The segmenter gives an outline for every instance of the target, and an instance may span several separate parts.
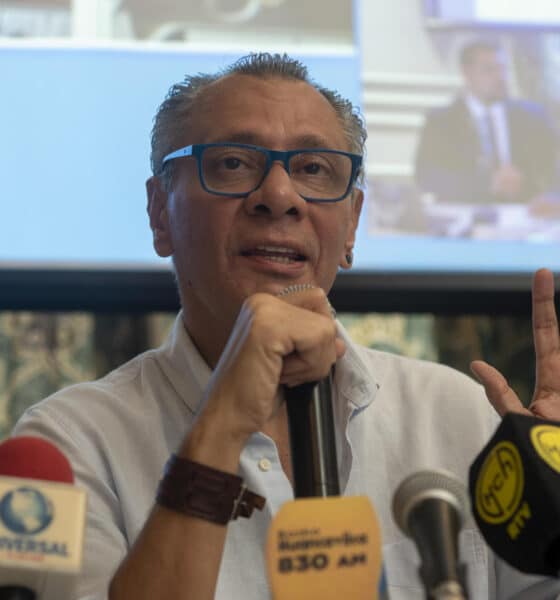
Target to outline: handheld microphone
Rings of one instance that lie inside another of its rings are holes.
[[[332,387],[331,374],[319,381],[284,389],[288,415],[290,441],[294,482],[294,494],[296,498],[336,496],[340,494],[332,400]]]
[[[458,562],[458,537],[468,505],[468,498],[463,484],[445,471],[420,471],[406,478],[399,486],[393,497],[393,513],[395,521],[403,532],[414,541],[420,555],[421,564],[418,570],[429,600],[463,600],[467,599],[466,588],[466,567]]]
[[[285,503],[274,518],[268,533],[266,552],[268,574],[274,600],[338,600],[343,593],[354,600],[383,600],[388,598],[381,558],[381,537],[378,521],[369,499],[364,496],[336,497],[340,495],[330,375],[320,381],[285,389],[288,417],[294,479],[294,501]]]
[[[493,436],[471,465],[469,476],[469,484],[473,514],[480,530],[487,543],[499,556],[516,569],[527,573],[557,577],[560,572],[560,422],[508,412],[503,418]]]
[[[69,461],[53,444],[42,438],[22,436],[9,439],[0,444],[0,600],[24,600],[69,598],[74,585],[74,578],[81,568],[86,501],[85,492],[73,486],[73,474]],[[46,572],[50,575],[48,584],[44,583]]]

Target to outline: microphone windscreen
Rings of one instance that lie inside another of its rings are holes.
[[[378,521],[370,501],[366,496],[350,497],[306,498],[284,503],[269,528],[266,548],[267,570],[274,600],[308,600],[316,598],[323,600],[338,600],[343,597],[359,600],[380,600],[384,595],[386,584],[382,576],[381,535]]]
[[[472,510],[478,526],[489,546],[503,559],[518,570],[528,573],[550,576],[557,576],[560,570],[560,423],[520,414],[508,413],[504,417],[493,436],[474,461],[470,468],[469,483]]]
[[[30,436],[20,436],[8,439],[0,444],[0,476],[15,477],[27,479],[35,479],[72,484],[74,480],[72,468],[66,456],[53,444],[46,439]]]

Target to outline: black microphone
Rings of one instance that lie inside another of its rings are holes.
[[[504,417],[493,436],[471,465],[469,479],[472,510],[478,526],[488,545],[504,560],[517,569],[527,573],[557,577],[560,572],[560,422],[508,412]]]
[[[368,496],[340,497],[331,388],[332,373],[321,381],[284,389],[287,406],[294,481],[295,500],[285,503],[274,517],[267,537],[266,554],[268,574],[273,600],[320,598],[326,600],[346,596],[355,600],[375,600],[388,599],[387,584],[384,577],[381,552],[382,545],[380,527]]]
[[[340,495],[332,398],[332,370],[329,376],[317,382],[308,383],[293,387],[284,387],[288,416],[290,441],[294,482],[294,494],[296,498],[336,496]]]
[[[421,471],[411,475],[401,482],[393,497],[393,513],[395,521],[403,532],[414,541],[420,555],[421,563],[419,574],[424,586],[427,598],[431,600],[466,600],[466,566],[458,562],[458,536],[468,508],[468,497],[464,485],[445,471]]]

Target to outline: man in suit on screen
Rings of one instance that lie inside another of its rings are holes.
[[[478,40],[462,48],[460,60],[465,89],[449,104],[428,114],[421,133],[416,155],[415,173],[417,183],[422,193],[431,194],[440,202],[472,204],[483,203],[515,203],[530,202],[551,194],[555,187],[557,152],[557,140],[553,125],[541,106],[530,102],[509,97],[506,66],[502,50],[492,42]]]

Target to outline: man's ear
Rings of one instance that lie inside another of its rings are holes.
[[[349,269],[352,267],[353,257],[353,250],[355,242],[356,232],[358,225],[363,202],[363,191],[357,188],[353,189],[351,201],[351,216],[349,221],[347,238],[346,239],[342,255],[339,262],[339,266],[345,269]]]
[[[146,181],[147,201],[147,210],[149,217],[149,221],[153,236],[153,243],[156,253],[161,257],[170,257],[173,253],[173,245],[170,232],[168,211],[167,207],[168,195],[160,178],[156,176],[152,176]]]

